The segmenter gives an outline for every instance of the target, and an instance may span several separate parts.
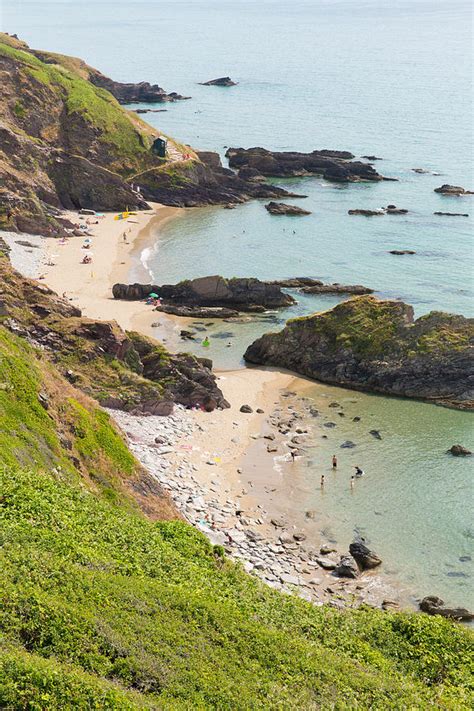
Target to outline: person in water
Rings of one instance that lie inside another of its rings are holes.
[[[320,485],[322,489],[324,486],[325,479],[324,475],[321,475],[321,478]]]
[[[203,347],[208,347],[210,346],[210,342],[208,337],[206,336],[203,341],[202,344]]]
[[[337,459],[336,455],[333,455],[332,458],[332,468],[335,469],[337,468]]]
[[[360,477],[364,475],[366,473],[358,466],[356,466],[354,467],[356,471],[355,474],[356,477]]]
[[[355,476],[353,475],[351,475],[350,484],[351,489],[353,489],[355,480]]]

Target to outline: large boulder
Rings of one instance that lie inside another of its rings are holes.
[[[342,303],[325,312],[290,320],[282,331],[263,335],[249,346],[244,356],[247,362],[282,367],[321,381],[367,391],[431,400],[437,403],[467,409],[474,407],[474,320],[451,314],[433,312],[414,320],[412,307],[399,301],[380,300],[372,296],[361,296]]]
[[[454,195],[456,196],[468,194],[472,194],[473,193],[460,186],[455,186],[448,184],[443,184],[443,185],[435,189],[434,188],[434,192],[446,195]]]
[[[374,552],[369,549],[362,541],[356,541],[350,544],[349,549],[350,553],[357,563],[361,570],[365,570],[374,568],[378,566],[382,563],[382,559]]]
[[[351,555],[342,556],[342,557],[334,569],[334,574],[339,577],[353,578],[357,578],[359,575],[359,570],[356,561]]]
[[[452,454],[452,455],[457,457],[462,456],[469,456],[473,453],[470,450],[459,444],[454,444],[448,451],[448,453]]]
[[[465,608],[453,608],[445,607],[442,599],[436,596],[426,596],[420,603],[419,608],[424,612],[431,615],[438,615],[452,619],[466,622],[474,620],[474,613]]]
[[[299,207],[295,205],[290,205],[285,203],[270,201],[265,207],[270,214],[279,216],[284,215],[297,216],[308,215],[312,213]]]

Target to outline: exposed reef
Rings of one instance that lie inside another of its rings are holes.
[[[290,306],[296,302],[291,295],[282,292],[279,286],[263,282],[255,278],[240,278],[226,279],[221,276],[209,276],[190,280],[186,280],[174,285],[151,285],[135,284],[131,285],[117,284],[113,285],[113,296],[117,299],[134,300],[146,298],[150,293],[156,293],[163,302],[164,306],[183,307],[191,308],[212,307],[231,309],[235,311],[241,311],[260,312],[265,310]],[[237,315],[233,313],[221,317],[227,317]]]
[[[330,181],[337,182],[379,181],[384,179],[370,164],[354,161],[354,155],[346,151],[316,150],[310,153],[269,151],[263,148],[229,148],[226,153],[230,167],[236,169],[251,168],[258,174],[271,177],[290,177],[310,175],[319,175]]]
[[[474,405],[474,320],[440,312],[433,312],[414,320],[412,307],[399,301],[383,301],[371,296],[361,296],[340,304],[328,311],[288,321],[282,332],[266,334],[250,345],[244,356],[247,362],[283,367],[321,381],[357,389],[428,400],[462,409],[471,409]]]

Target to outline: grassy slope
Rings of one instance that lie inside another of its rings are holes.
[[[301,600],[271,591],[219,555],[201,534],[183,522],[153,522],[144,517],[120,485],[137,466],[104,415],[85,397],[81,402],[64,389],[51,365],[0,326],[0,526],[2,582],[0,589],[0,706],[16,709],[269,708],[425,708],[433,703],[441,708],[469,708],[467,658],[471,641],[465,631],[443,620],[419,615],[390,614],[369,610],[342,612],[328,608],[315,608]],[[39,401],[38,393],[46,391],[50,402],[46,411]],[[81,476],[71,462],[71,453],[79,460]],[[73,450],[61,445],[67,431]]]

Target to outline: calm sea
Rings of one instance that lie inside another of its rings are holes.
[[[314,178],[286,181],[291,189],[309,196],[298,202],[314,214],[300,219],[270,217],[258,201],[231,211],[213,208],[190,210],[165,226],[159,241],[142,256],[157,283],[213,273],[266,278],[308,275],[331,281],[368,284],[384,296],[399,297],[413,304],[418,315],[437,309],[473,315],[472,219],[434,216],[435,211],[474,213],[474,198],[445,198],[432,191],[444,182],[474,188],[472,169],[472,117],[471,2],[463,0],[209,0],[160,2],[131,0],[39,2],[9,0],[0,11],[2,29],[17,33],[33,46],[76,55],[118,80],[157,82],[169,91],[192,95],[193,100],[166,106],[167,112],[146,116],[152,124],[194,146],[224,153],[227,146],[262,146],[281,150],[346,149],[358,156],[370,154],[384,158],[375,164],[379,172],[399,180],[372,185],[335,186]],[[419,594],[437,593],[454,603],[472,603],[472,561],[459,559],[471,555],[474,538],[472,468],[470,460],[455,460],[444,453],[456,441],[474,448],[471,416],[425,404],[351,393],[315,385],[306,393],[323,407],[325,394],[346,404],[347,414],[362,415],[364,423],[356,429],[349,415],[330,431],[299,478],[293,507],[316,508],[334,536],[348,544],[355,530],[363,532],[401,580]],[[333,306],[336,298],[302,298],[292,313],[270,314],[250,324],[217,324],[210,328],[210,354],[220,368],[240,367],[244,346],[261,332],[277,327],[286,317]],[[410,210],[407,215],[369,218],[347,216],[348,208],[377,208],[391,203]],[[316,484],[333,450],[339,452],[342,470],[321,495]],[[355,495],[348,494],[347,479],[352,463],[362,464],[368,476]],[[230,89],[200,86],[196,83],[228,74],[240,84]],[[416,256],[395,257],[387,251],[400,248],[416,250]],[[356,450],[339,450],[345,439],[356,441]],[[381,442],[367,433],[374,428],[382,430]],[[418,175],[411,168],[424,168],[429,173]]]

